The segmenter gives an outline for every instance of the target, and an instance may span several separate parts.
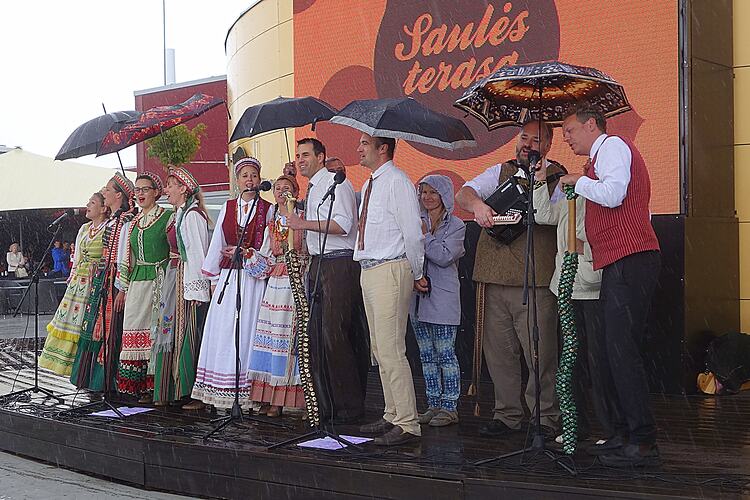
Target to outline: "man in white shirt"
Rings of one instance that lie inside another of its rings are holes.
[[[410,303],[413,290],[428,291],[427,280],[423,275],[424,263],[424,249],[421,222],[415,189],[409,177],[393,164],[395,140],[362,134],[358,149],[360,164],[371,170],[372,174],[362,189],[362,201],[354,258],[362,266],[361,285],[370,333],[372,354],[378,364],[385,402],[384,416],[376,422],[361,427],[361,433],[382,434],[374,440],[374,444],[385,446],[397,445],[419,438],[421,432],[418,419],[412,374],[406,357],[405,337]]]
[[[312,259],[308,274],[308,291],[316,290],[316,277],[320,266],[320,279],[308,329],[310,335],[313,376],[322,421],[331,417],[335,423],[354,423],[363,416],[368,372],[370,364],[367,327],[359,282],[360,266],[352,259],[356,236],[358,218],[353,186],[347,179],[335,188],[335,201],[330,197],[323,199],[334,182],[335,174],[324,168],[326,151],[324,146],[318,139],[306,138],[297,142],[296,163],[302,175],[309,180],[303,219],[293,214],[288,215],[288,226],[295,230],[306,230],[306,244]],[[324,250],[322,244],[326,229],[326,220],[330,208],[331,218]]]
[[[522,430],[525,412],[520,400],[519,389],[524,392],[527,406],[532,411],[536,405],[529,307],[524,302],[523,290],[526,252],[526,235],[519,236],[509,244],[498,241],[482,231],[478,241],[472,278],[477,284],[478,310],[483,317],[477,318],[477,339],[483,339],[482,347],[494,388],[495,400],[493,419],[479,430],[480,436],[497,437]],[[548,226],[535,225],[534,233],[535,284],[536,306],[540,339],[539,344],[539,359],[541,432],[549,439],[556,435],[559,419],[559,410],[555,393],[555,376],[558,364],[557,319],[556,297],[548,289],[555,268],[556,240],[555,228]],[[547,167],[548,177],[539,187],[553,193],[557,180],[565,171],[561,165],[546,158],[552,139],[552,129],[544,123],[540,133],[538,121],[531,121],[523,126],[517,138],[515,159],[491,167],[463,185],[455,197],[464,210],[472,212],[477,223],[484,228],[492,228],[494,212],[484,201],[503,183],[513,176],[527,179],[523,169],[528,169],[530,151],[538,151]],[[520,360],[525,361],[530,375],[524,391]]]
[[[641,350],[648,315],[661,266],[659,243],[650,221],[650,180],[646,162],[634,144],[625,138],[607,135],[606,119],[599,110],[586,105],[570,110],[563,123],[564,140],[575,154],[588,158],[583,174],[570,174],[560,179],[561,183],[575,187],[575,192],[587,200],[585,222],[586,235],[591,248],[594,270],[602,269],[601,298],[604,310],[604,327],[597,332],[604,348],[600,354],[602,365],[608,367],[608,373],[603,374],[605,387],[615,401],[621,420],[617,435],[609,436],[606,442],[592,450],[606,466],[621,467],[655,466],[660,464],[655,420],[649,406],[648,385]]]

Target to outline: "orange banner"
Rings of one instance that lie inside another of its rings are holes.
[[[452,152],[399,140],[395,162],[416,181],[426,174],[438,172],[450,175],[457,187],[493,164],[512,158],[517,127],[488,131],[481,123],[451,105],[468,87],[503,65],[548,60],[556,60],[599,69],[623,84],[633,110],[608,120],[608,132],[632,138],[646,160],[650,172],[652,187],[651,209],[656,215],[680,212],[678,115],[679,111],[677,2],[673,0],[616,0],[515,0],[511,1],[401,0],[294,0],[294,65],[295,96],[315,95],[339,108],[356,99],[410,96],[434,110],[463,119],[477,139],[478,147]],[[359,165],[356,150],[360,133],[343,126],[321,123],[314,134],[309,128],[297,130],[297,138],[315,134],[326,144],[329,156],[339,156],[348,167],[346,172],[358,190],[369,173]],[[556,128],[550,158],[560,161],[572,172],[580,171],[585,159],[573,155]]]

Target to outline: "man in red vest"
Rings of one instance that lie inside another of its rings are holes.
[[[610,379],[604,383],[614,397],[623,420],[620,432],[602,444],[593,446],[591,452],[599,455],[604,465],[620,467],[658,465],[660,461],[656,441],[656,427],[648,401],[648,386],[640,348],[653,293],[657,283],[661,264],[659,245],[650,220],[650,183],[648,171],[641,154],[629,140],[606,134],[606,120],[601,112],[592,107],[582,106],[572,110],[563,122],[563,137],[574,153],[588,158],[583,174],[568,174],[560,179],[561,184],[574,186],[576,193],[586,199],[585,230],[592,252],[594,269],[603,269],[601,289],[605,320],[602,333],[607,356],[601,362],[609,367]]]

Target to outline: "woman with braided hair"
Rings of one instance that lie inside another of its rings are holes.
[[[258,279],[268,279],[258,318],[256,332],[250,355],[248,376],[251,381],[250,400],[262,404],[260,412],[272,417],[279,417],[284,406],[300,408],[305,406],[304,396],[301,385],[295,342],[295,307],[289,273],[285,261],[285,254],[288,247],[289,230],[286,224],[289,212],[285,193],[289,193],[296,199],[299,194],[299,185],[294,177],[284,174],[275,181],[273,191],[276,203],[273,209],[273,222],[266,227],[263,245],[258,251],[254,251],[245,264],[246,272]],[[307,253],[304,247],[304,231],[293,232],[294,246],[300,253],[303,274],[306,267]],[[301,210],[293,209],[298,216],[303,217]]]
[[[159,406],[190,397],[194,382],[203,327],[210,298],[210,283],[200,271],[207,251],[209,239],[208,226],[209,221],[199,184],[188,170],[182,167],[172,167],[169,171],[164,192],[176,211],[166,229],[170,260],[166,272],[161,294],[159,323],[153,331],[151,361],[154,373],[154,403]],[[201,409],[203,402],[193,401],[185,405],[185,409]]]
[[[212,288],[224,286],[228,276],[230,278],[221,303],[219,303],[220,289],[213,294],[207,315],[192,398],[223,408],[232,408],[235,398],[236,371],[235,330],[237,283],[235,272],[240,272],[240,288],[242,304],[239,322],[239,350],[240,362],[238,398],[242,407],[250,408],[250,385],[247,374],[250,351],[255,335],[258,316],[266,284],[264,280],[254,278],[241,269],[234,270],[233,257],[237,248],[247,257],[256,249],[260,249],[268,219],[271,214],[270,203],[260,198],[255,188],[260,185],[261,164],[256,158],[246,157],[234,164],[238,188],[243,191],[239,198],[228,200],[221,209],[202,268],[203,274],[210,279]],[[247,228],[242,238],[243,226],[247,221]]]
[[[134,203],[134,184],[128,179],[117,172],[101,191],[106,206],[111,214],[105,225],[102,240],[102,256],[92,280],[91,291],[85,311],[81,333],[70,379],[78,388],[86,388],[97,391],[113,389],[122,333],[122,313],[124,305],[124,296],[120,291],[122,286],[118,277],[118,269],[123,260],[126,247],[125,243],[136,209]],[[107,375],[105,384],[105,371]]]
[[[117,392],[139,396],[139,403],[147,403],[152,400],[153,382],[153,370],[149,370],[152,333],[159,323],[159,308],[162,287],[169,258],[169,245],[167,239],[166,228],[173,212],[158,206],[156,202],[163,192],[163,183],[156,174],[145,172],[136,178],[135,199],[142,210],[133,221],[126,243],[125,259],[120,268],[120,280],[125,297],[122,344],[117,381]]]

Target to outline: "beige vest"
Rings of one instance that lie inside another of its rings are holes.
[[[503,244],[488,235],[486,231],[482,230],[478,240],[473,275],[473,281],[509,286],[523,286],[525,257],[527,237],[526,232],[509,245]],[[548,287],[555,269],[556,241],[556,227],[547,225],[535,225],[533,231],[536,278],[535,285],[541,287]],[[500,185],[516,173],[519,168],[512,162],[507,162],[502,165],[498,183]],[[564,171],[561,165],[552,161],[548,168],[548,178]],[[547,184],[551,194],[557,185],[557,180]]]

